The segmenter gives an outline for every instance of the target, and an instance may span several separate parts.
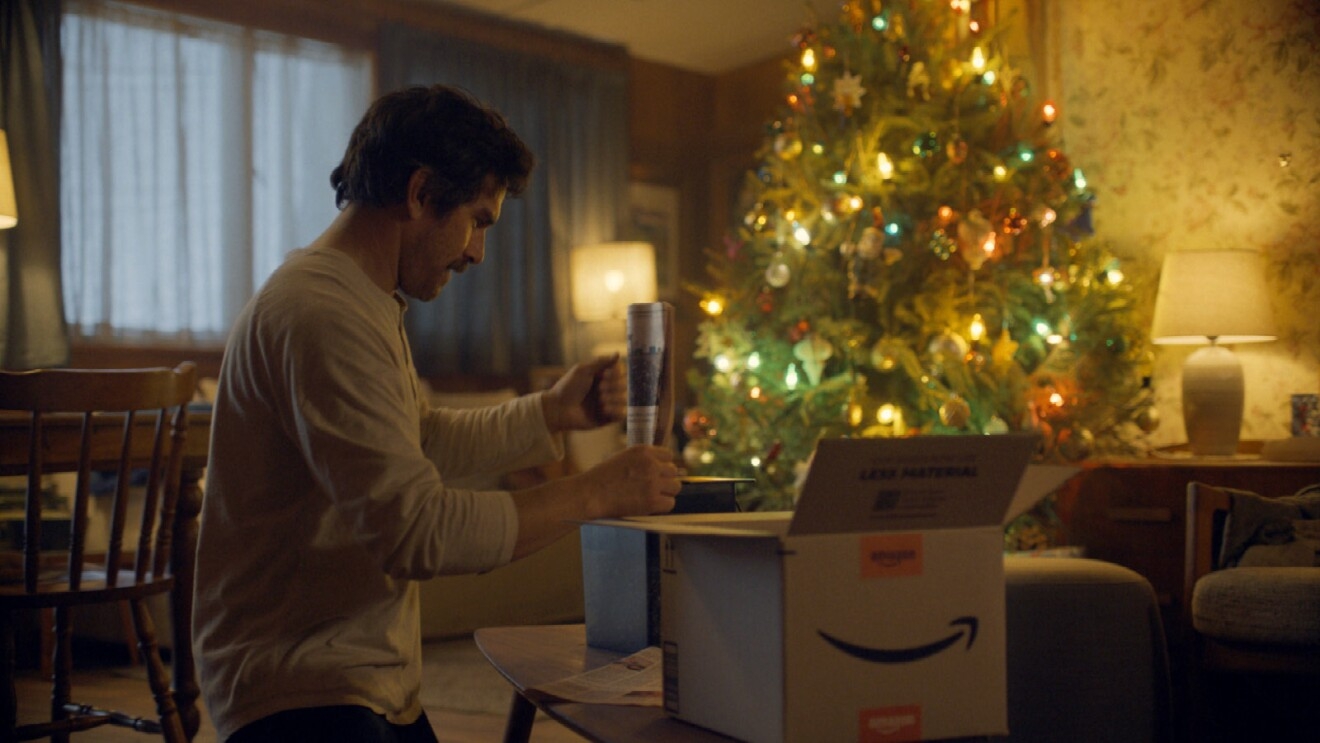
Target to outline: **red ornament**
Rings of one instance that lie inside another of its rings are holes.
[[[878,229],[883,229],[885,225],[883,211],[879,205],[872,208],[872,226]]]
[[[1019,213],[1016,208],[1010,208],[1008,215],[1003,220],[1003,233],[1010,235],[1017,235],[1021,233],[1027,225],[1027,218]]]
[[[760,311],[768,314],[774,310],[773,294],[766,290],[762,290],[758,296],[758,307]]]
[[[692,439],[700,439],[711,437],[715,434],[715,429],[708,415],[703,411],[697,408],[691,408],[684,414],[683,423],[683,431]]]
[[[795,343],[801,340],[810,330],[810,323],[806,320],[801,320],[788,330],[788,335],[790,340]]]

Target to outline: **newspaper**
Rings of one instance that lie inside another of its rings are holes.
[[[627,314],[628,365],[628,405],[626,425],[628,445],[644,444],[663,445],[673,424],[674,409],[671,354],[673,327],[673,306],[664,302],[630,304]]]
[[[662,706],[662,668],[661,653],[659,647],[651,646],[605,665],[577,675],[527,689],[523,694],[536,702],[558,701],[597,704],[658,707]]]

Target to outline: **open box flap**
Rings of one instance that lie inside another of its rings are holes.
[[[642,516],[587,522],[659,533],[764,538],[792,535],[945,529],[1002,525],[1022,514],[1080,470],[1073,466],[1026,464],[1038,446],[1036,437],[1028,433],[984,436],[929,436],[909,438],[829,439],[819,441],[796,511]]]
[[[765,511],[761,512],[710,514],[691,514],[642,516],[612,519],[602,519],[584,523],[621,527],[658,533],[748,537],[781,537],[786,533],[791,513],[782,511]]]
[[[1080,471],[1080,467],[1060,465],[1028,465],[1020,481],[1003,521],[1004,526],[1008,524],[1019,516],[1028,511],[1047,495],[1056,490]]]
[[[1037,436],[1017,433],[979,436],[929,436],[905,438],[844,438],[819,440],[789,528],[789,535],[928,530],[1002,525],[1037,444]]]

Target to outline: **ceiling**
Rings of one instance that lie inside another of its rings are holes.
[[[833,20],[841,0],[433,0],[442,3],[600,41],[624,46],[631,56],[706,74],[721,73],[789,51],[791,37],[810,17],[811,8],[823,20]]]

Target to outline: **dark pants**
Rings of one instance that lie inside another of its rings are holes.
[[[365,707],[345,705],[286,710],[258,720],[245,726],[228,738],[227,743],[301,743],[305,741],[342,741],[346,743],[438,743],[424,712],[412,725],[395,725]]]

